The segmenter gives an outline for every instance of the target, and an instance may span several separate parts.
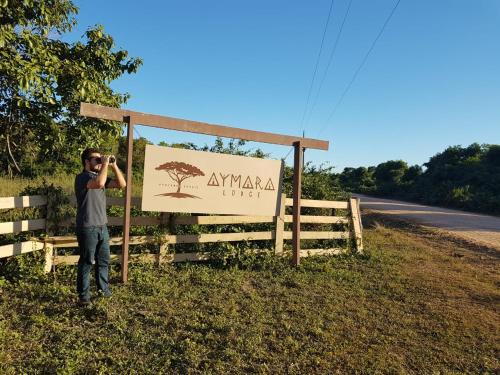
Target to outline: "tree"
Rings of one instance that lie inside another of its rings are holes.
[[[246,149],[242,148],[248,143],[244,140],[238,139],[230,139],[226,145],[221,137],[217,137],[215,141],[213,146],[205,145],[201,147],[194,144],[190,142],[169,144],[165,141],[161,141],[158,145],[163,146],[186,149],[219,153],[235,155],[255,157],[258,158],[266,158],[270,155],[265,153],[260,149]]]
[[[34,174],[39,165],[60,165],[72,169],[78,166],[78,154],[87,146],[98,147],[121,134],[122,123],[79,117],[79,105],[82,100],[117,108],[128,99],[129,95],[116,92],[110,88],[109,83],[125,73],[135,73],[142,63],[140,59],[127,59],[127,50],[114,50],[113,38],[105,33],[102,26],[97,25],[88,29],[82,41],[68,43],[59,39],[61,35],[71,30],[76,24],[77,7],[69,0],[0,0],[0,139],[1,157],[0,171],[11,174]]]
[[[343,171],[339,176],[339,181],[342,187],[343,187],[349,191],[353,192],[370,193],[375,191],[375,183],[373,177],[375,167],[364,168],[364,167],[353,168],[347,167]]]
[[[173,196],[178,198],[191,197],[196,197],[190,194],[180,193],[182,182],[187,179],[198,176],[203,176],[205,175],[201,170],[194,166],[183,162],[167,162],[155,168],[157,170],[163,170],[167,172],[170,177],[178,184],[176,193],[172,193],[160,194],[167,196]]]
[[[154,144],[143,137],[141,137],[133,140],[132,165],[132,171],[134,176],[140,178],[143,176],[144,166],[145,152],[146,145],[150,145]],[[126,171],[127,145],[127,137],[122,136],[119,139],[118,145],[117,160],[118,165],[121,170]]]
[[[380,164],[377,166],[374,172],[375,183],[377,187],[379,193],[384,194],[389,194],[398,195],[401,191],[402,183],[402,179],[408,169],[407,163],[401,160],[392,160]]]

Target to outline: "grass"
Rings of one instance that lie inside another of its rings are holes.
[[[62,188],[68,195],[74,195],[74,180],[76,175],[70,174],[59,174],[50,176],[31,178],[17,177],[11,178],[4,176],[0,176],[0,197],[6,197],[17,196],[28,186],[41,186],[44,179],[50,184],[51,183]],[[142,179],[138,178],[134,178],[132,184],[132,196],[142,196]],[[113,174],[111,171],[108,175],[113,179]],[[112,194],[116,194],[117,190],[111,190]]]
[[[366,255],[308,258],[296,270],[280,260],[267,259],[251,269],[219,268],[212,265],[166,265],[159,269],[148,265],[131,265],[130,284],[119,285],[114,269],[113,297],[95,301],[91,307],[79,307],[75,304],[73,267],[60,267],[56,275],[38,282],[5,283],[0,289],[0,374],[32,373],[278,373],[296,374],[355,373],[495,373],[499,370],[499,293],[498,253],[440,236],[431,231],[370,217],[365,226]]]

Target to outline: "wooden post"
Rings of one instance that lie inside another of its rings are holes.
[[[286,194],[281,194],[280,199],[280,208],[279,215],[275,217],[275,254],[280,255],[283,253],[283,243],[284,221],[285,217],[286,199]]]
[[[361,226],[361,218],[359,214],[358,201],[356,198],[350,198],[350,206],[352,222],[353,233],[355,241],[356,248],[359,252],[363,252],[363,246]]]
[[[45,232],[44,249],[45,255],[44,272],[49,273],[53,266],[53,256],[54,250],[52,244],[48,242],[48,237],[51,233],[51,228],[52,222],[49,222],[50,210],[48,202],[49,202],[49,198],[47,194],[46,212],[45,223]]]
[[[300,264],[300,222],[301,200],[301,182],[303,163],[303,155],[301,141],[294,142],[294,166],[293,189],[293,212],[292,235],[292,247],[293,251],[292,264],[296,266]]]
[[[44,242],[45,259],[44,268],[44,273],[48,273],[52,270],[53,264],[53,259],[54,249],[52,243],[51,243],[46,240]]]
[[[160,215],[162,234],[166,234],[170,233],[170,213],[162,212]],[[158,266],[161,265],[163,259],[168,252],[168,244],[162,242],[159,247],[158,251],[157,264]]]
[[[132,116],[127,116],[127,161],[126,184],[125,206],[123,230],[123,241],[121,259],[121,275],[123,284],[128,282],[128,261],[129,239],[130,217],[132,186],[132,164],[133,142],[133,132],[134,120]]]
[[[357,205],[357,209],[360,225],[361,231],[363,231],[363,227],[361,215],[360,206],[360,198],[358,197],[356,197]]]

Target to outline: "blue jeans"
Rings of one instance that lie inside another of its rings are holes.
[[[76,231],[80,252],[80,257],[78,262],[77,281],[77,291],[80,299],[90,300],[90,272],[94,263],[95,265],[95,275],[97,290],[102,292],[106,296],[110,295],[109,284],[108,271],[110,255],[109,238],[109,234],[106,226],[98,227],[94,226],[90,227],[77,228]]]

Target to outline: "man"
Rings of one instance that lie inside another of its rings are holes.
[[[107,297],[111,295],[109,284],[108,272],[110,254],[109,241],[109,234],[107,229],[106,202],[105,188],[123,188],[127,185],[124,177],[117,165],[114,156],[103,155],[95,148],[86,148],[81,155],[84,170],[75,177],[75,193],[77,201],[76,231],[80,254],[77,275],[77,290],[80,304],[90,304],[90,270],[95,262],[95,276],[97,288],[100,294]],[[115,179],[108,178],[108,172],[109,166],[114,171]]]

